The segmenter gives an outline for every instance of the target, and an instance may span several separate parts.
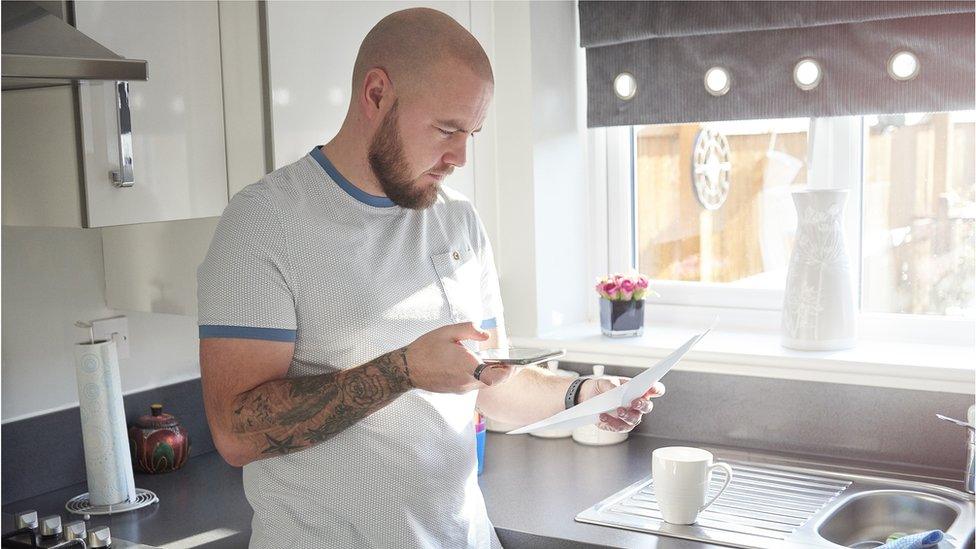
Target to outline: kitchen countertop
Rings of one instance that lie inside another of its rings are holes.
[[[215,451],[191,457],[181,470],[160,475],[135,474],[135,483],[138,488],[149,489],[158,495],[160,502],[138,510],[109,516],[91,516],[91,526],[109,525],[114,537],[154,546],[168,546],[176,548],[203,547],[210,549],[224,549],[246,547],[250,536],[250,523],[252,511],[244,496],[240,469],[229,466]],[[86,483],[80,483],[69,487],[3,506],[3,513],[10,514],[25,510],[37,510],[39,517],[59,513],[64,521],[77,520],[65,510],[64,505],[67,500],[87,491]],[[3,523],[3,532],[11,531],[12,524]]]
[[[762,464],[800,467],[924,482],[962,490],[962,481],[938,478],[938,470],[904,465],[872,464],[842,459],[775,454],[639,435],[630,437],[626,442],[612,446],[596,447],[580,445],[569,439],[543,439],[526,435],[512,436],[489,433],[486,449],[485,468],[480,480],[489,515],[505,547],[560,548],[581,547],[645,547],[667,549],[711,549],[719,546],[700,542],[575,522],[576,515],[624,488],[649,476],[651,472],[651,453],[658,447],[681,445],[709,449],[717,459]]]
[[[717,547],[709,544],[575,522],[575,516],[596,503],[650,474],[650,457],[653,449],[671,442],[645,436],[632,436],[625,442],[612,446],[596,447],[580,445],[569,439],[545,439],[524,435],[512,436],[490,433],[486,445],[485,467],[480,482],[489,515],[503,544],[507,547],[560,548],[611,547],[632,547],[674,549],[703,549]]]
[[[667,549],[711,549],[713,545],[575,522],[574,517],[583,510],[650,474],[650,455],[654,448],[680,442],[645,436],[632,436],[627,442],[609,447],[589,447],[576,444],[570,439],[542,439],[526,435],[512,436],[489,433],[486,445],[485,470],[480,480],[488,512],[502,542],[508,547],[558,548],[603,546],[618,547],[655,547]],[[136,474],[136,486],[154,491],[161,502],[144,509],[108,517],[92,517],[92,525],[109,524],[115,537],[155,546],[223,548],[247,547],[252,512],[244,496],[240,470],[227,465],[215,451],[191,458],[182,470],[162,475]],[[3,506],[4,514],[33,508],[42,516],[56,513],[69,520],[63,505],[69,499],[87,490],[84,483]],[[923,468],[906,468],[866,471],[863,465],[841,460],[820,460],[816,465],[837,470],[879,473],[941,484],[960,489],[959,483],[930,477]],[[798,464],[798,458],[699,445],[712,450],[718,458],[774,464]],[[12,526],[3,524],[4,533]]]

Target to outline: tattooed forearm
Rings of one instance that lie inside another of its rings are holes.
[[[330,438],[391,402],[401,394],[413,388],[410,378],[406,352],[404,348],[383,355],[359,367],[320,375],[276,380],[261,385],[237,396],[233,404],[232,431],[250,448],[254,459],[294,452]]]

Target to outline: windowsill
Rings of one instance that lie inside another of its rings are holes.
[[[836,383],[969,394],[976,392],[976,351],[973,347],[865,340],[849,350],[811,352],[790,350],[781,346],[778,333],[751,331],[713,330],[689,352],[674,369],[685,371]],[[512,346],[566,349],[566,361],[645,368],[666,355],[704,328],[645,325],[645,334],[641,337],[612,339],[602,335],[597,324],[579,324],[561,328],[534,338],[512,336]]]

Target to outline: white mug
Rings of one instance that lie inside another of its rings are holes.
[[[699,513],[714,503],[730,484],[732,477],[732,469],[728,464],[721,462],[713,462],[713,455],[707,451],[695,447],[676,447],[657,448],[652,454],[652,470],[654,493],[665,521],[674,524],[693,524],[697,519]],[[705,504],[705,498],[708,490],[711,474],[714,469],[723,469],[726,477],[722,488]]]

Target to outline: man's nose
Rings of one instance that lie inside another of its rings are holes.
[[[467,143],[468,141],[466,137],[465,138],[453,140],[450,149],[443,155],[443,162],[450,165],[458,168],[463,167],[466,163]]]

